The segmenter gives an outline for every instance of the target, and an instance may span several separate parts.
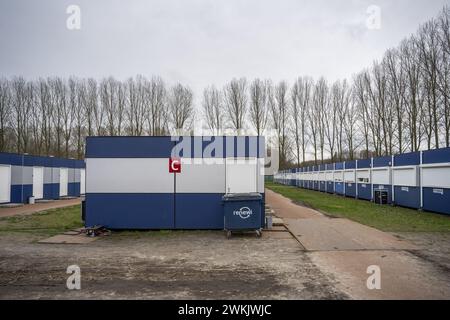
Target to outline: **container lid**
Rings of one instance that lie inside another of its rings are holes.
[[[256,200],[261,200],[262,198],[261,194],[259,193],[236,193],[232,194],[225,194],[222,198],[223,201],[237,201]]]

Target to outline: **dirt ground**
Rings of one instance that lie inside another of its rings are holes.
[[[228,241],[222,231],[187,231],[159,232],[158,231],[132,234],[115,233],[86,245],[54,244],[39,244],[36,237],[12,235],[0,235],[0,299],[73,299],[118,299],[263,299],[346,299],[348,296],[336,290],[333,279],[323,274],[311,261],[297,241],[287,232],[274,231],[264,233],[262,238],[257,238],[252,234],[234,236]],[[66,285],[66,268],[74,263],[81,268],[81,290],[67,290]]]
[[[113,232],[111,236],[100,237],[95,241],[83,244],[54,244],[37,242],[47,237],[36,233],[0,232],[0,299],[363,299],[450,299],[450,233],[385,233],[345,219],[331,219],[314,210],[302,207],[281,196],[268,191],[265,198],[274,210],[276,215],[283,218],[287,228],[264,232],[261,239],[252,234],[233,235],[228,241],[222,231],[179,231]],[[368,276],[366,270],[369,265],[377,265],[381,267],[382,290],[368,290],[366,283]],[[66,285],[67,275],[66,270],[69,265],[78,265],[81,270],[81,290],[67,290]]]

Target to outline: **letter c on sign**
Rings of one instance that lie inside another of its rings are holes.
[[[169,173],[181,173],[181,163],[180,159],[176,158],[170,158],[169,161]]]

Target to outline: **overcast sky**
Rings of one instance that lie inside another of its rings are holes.
[[[132,0],[125,1],[97,0],[78,1],[50,0],[0,0],[0,76],[22,75],[28,78],[56,75],[100,78],[111,75],[121,80],[139,74],[147,76],[160,75],[169,83],[180,82],[191,86],[198,97],[205,85],[214,84],[220,87],[233,77],[284,79],[291,83],[298,75],[324,76],[331,81],[340,78],[348,77],[371,64],[374,59],[380,58],[386,49],[396,45],[406,36],[415,32],[419,25],[437,14],[448,0],[383,0],[379,1],[349,0],[308,1],[296,0]],[[77,4],[81,10],[81,30],[69,30],[66,26],[67,15],[66,10],[70,4]],[[366,27],[367,9],[372,4],[381,8],[381,30],[371,30]]]

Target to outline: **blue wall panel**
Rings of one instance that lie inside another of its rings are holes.
[[[373,158],[373,167],[387,167],[392,165],[392,157],[390,156],[383,156],[385,157],[381,157]]]
[[[363,160],[358,160],[357,165],[358,168],[370,168],[371,166],[371,159],[361,159]]]
[[[345,195],[349,197],[356,197],[356,183],[346,183],[345,186]]]
[[[447,163],[450,162],[450,148],[442,148],[444,149],[440,149],[425,151],[423,152],[422,159],[423,164],[443,163]]]
[[[395,201],[394,201],[396,205],[413,208],[418,209],[420,208],[420,188],[418,187],[410,187],[394,186],[394,191],[395,195],[394,197]]]
[[[450,189],[434,188],[423,188],[423,209],[425,210],[437,212],[439,213],[450,214]],[[442,195],[441,193],[442,190]]]
[[[397,155],[394,156],[394,166],[402,166],[415,165],[419,165],[420,163],[420,152],[417,152],[413,153],[408,153]]]
[[[86,219],[85,223],[88,228],[97,225],[101,225],[111,229],[170,229],[174,228],[174,194],[127,194],[123,193],[117,194],[102,194],[88,193],[86,196]]]
[[[359,183],[357,184],[358,192],[358,198],[361,199],[368,200],[372,200],[372,195],[371,191],[372,185],[370,184],[363,184]]]
[[[44,184],[43,191],[43,198],[48,200],[55,199],[59,199],[59,183],[47,183],[49,184]]]
[[[329,193],[334,193],[334,182],[330,181],[327,181],[327,187],[326,191]]]
[[[175,223],[175,228],[180,229],[223,229],[224,225],[223,215],[222,198],[223,194],[201,194],[181,193],[177,193],[175,197],[176,208]]]
[[[344,195],[344,183],[342,182],[335,182],[335,193],[338,194]]]
[[[32,191],[32,184],[28,184],[30,185],[11,185],[11,202],[14,203],[28,203],[28,199],[32,196],[33,192]],[[22,196],[22,192],[23,190],[23,194]]]
[[[74,182],[72,183],[68,183],[68,196],[79,197],[80,195],[80,183],[78,182]]]

